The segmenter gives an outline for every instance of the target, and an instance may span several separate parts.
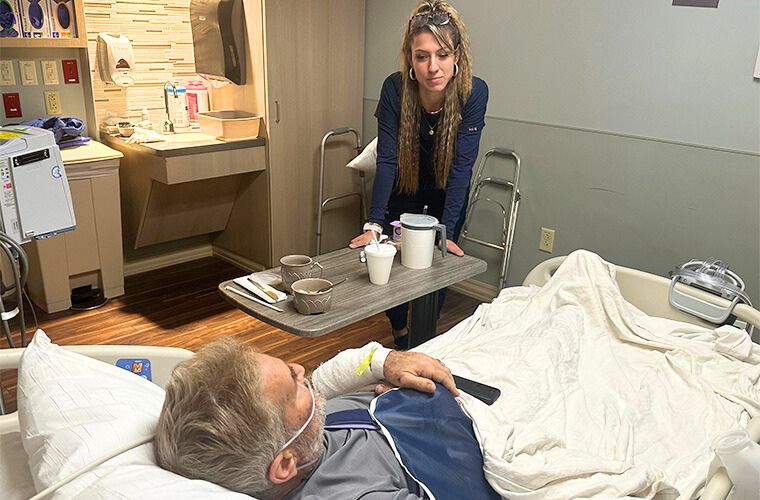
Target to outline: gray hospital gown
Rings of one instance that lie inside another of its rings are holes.
[[[395,456],[390,446],[380,432],[357,429],[347,430],[325,430],[324,435],[325,451],[319,464],[314,473],[286,498],[290,499],[327,500],[350,500],[354,499],[371,500],[416,500],[427,498],[413,479],[405,473]],[[326,413],[349,409],[368,408],[370,401],[375,397],[375,393],[361,392],[337,397],[326,401]]]

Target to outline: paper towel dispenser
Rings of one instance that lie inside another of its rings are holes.
[[[240,85],[245,83],[246,67],[245,40],[245,20],[243,4],[243,0],[190,0],[190,14],[196,72],[211,80],[230,81]]]

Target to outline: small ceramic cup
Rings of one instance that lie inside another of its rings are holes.
[[[329,311],[332,303],[332,284],[329,280],[318,278],[308,278],[298,280],[292,283],[293,301],[294,306],[299,313],[304,314],[317,314]],[[318,290],[325,290],[320,292]]]
[[[285,290],[288,292],[292,292],[291,285],[296,281],[302,279],[316,277],[321,277],[324,269],[319,263],[314,261],[311,257],[304,255],[289,255],[280,258],[282,283]]]
[[[120,123],[118,127],[118,131],[121,136],[123,137],[127,137],[131,136],[134,132],[134,128],[131,124],[123,125]]]

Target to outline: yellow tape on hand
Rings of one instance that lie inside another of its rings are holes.
[[[357,376],[360,376],[370,367],[373,356],[377,349],[375,346],[370,351],[361,362],[356,369],[355,372]]]

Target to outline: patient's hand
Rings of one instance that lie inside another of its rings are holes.
[[[435,392],[435,385],[433,381],[438,382],[445,386],[456,398],[459,394],[449,369],[440,361],[420,352],[407,352],[391,351],[384,362],[384,376],[387,381],[396,386],[415,389],[422,392],[431,393]],[[375,388],[375,392],[381,394],[391,389],[389,385],[380,383]]]

